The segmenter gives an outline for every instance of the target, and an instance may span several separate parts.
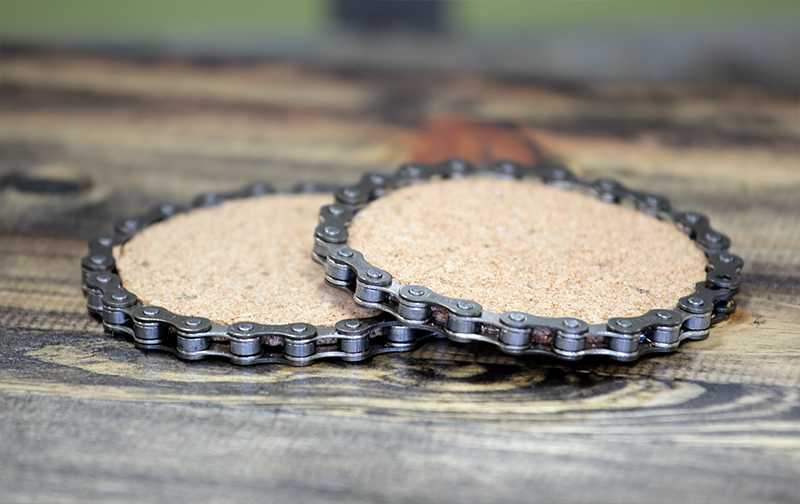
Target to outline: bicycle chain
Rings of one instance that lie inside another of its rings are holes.
[[[268,325],[252,322],[238,322],[228,326],[215,324],[208,318],[178,315],[162,307],[142,305],[135,294],[125,289],[116,270],[113,248],[124,243],[151,225],[197,208],[215,206],[232,199],[262,196],[279,193],[267,184],[255,184],[231,193],[206,193],[196,198],[190,205],[180,206],[169,204],[159,205],[146,214],[124,220],[116,224],[111,234],[101,236],[89,241],[89,254],[82,259],[82,288],[87,297],[87,310],[100,318],[106,331],[131,336],[137,348],[166,351],[188,361],[212,357],[225,358],[236,364],[279,363],[300,366],[325,358],[337,358],[347,361],[360,361],[378,354],[413,350],[418,343],[436,334],[424,330],[407,327],[385,314],[370,318],[341,320],[332,327],[319,327],[306,323]],[[284,193],[333,192],[333,187],[310,183],[300,185]]]
[[[495,345],[503,352],[520,355],[531,354],[548,355],[567,360],[576,360],[588,355],[604,355],[622,361],[631,361],[647,353],[675,351],[682,341],[703,339],[708,336],[710,328],[735,310],[734,297],[741,283],[742,258],[727,252],[731,239],[711,228],[707,217],[699,213],[675,211],[665,197],[627,189],[617,181],[602,179],[591,182],[579,179],[565,167],[553,164],[526,166],[510,162],[499,162],[481,169],[459,159],[428,165],[411,164],[400,167],[394,175],[366,174],[358,184],[335,191],[336,203],[321,208],[320,223],[315,231],[314,259],[325,267],[325,281],[330,285],[349,292],[359,306],[388,313],[410,328],[433,331],[457,342],[479,341]],[[706,280],[696,284],[694,293],[679,299],[675,308],[651,310],[637,317],[617,317],[600,324],[592,324],[573,317],[545,318],[517,311],[496,314],[486,311],[475,301],[444,296],[420,285],[403,285],[394,280],[390,273],[373,266],[357,251],[347,246],[348,233],[347,225],[359,211],[371,201],[397,188],[427,181],[435,177],[452,178],[486,175],[515,179],[531,179],[561,188],[581,191],[609,203],[630,203],[649,216],[671,222],[686,233],[707,256]]]

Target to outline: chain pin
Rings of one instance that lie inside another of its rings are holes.
[[[703,305],[704,303],[703,299],[702,299],[698,297],[691,297],[686,301],[693,306],[698,307]]]

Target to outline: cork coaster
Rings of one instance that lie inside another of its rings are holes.
[[[370,203],[357,214],[350,225],[348,245],[362,252],[368,262],[391,273],[399,283],[423,285],[443,295],[477,301],[488,311],[499,313],[515,310],[545,317],[576,317],[595,324],[613,317],[633,317],[652,309],[673,309],[679,298],[694,292],[694,284],[705,279],[706,258],[690,239],[671,223],[660,221],[629,208],[603,202],[583,194],[530,182],[473,177],[439,181],[404,187]]]
[[[319,279],[319,267],[310,257],[320,206],[334,202],[331,195],[299,194],[295,195],[275,195],[258,198],[229,201],[218,207],[194,210],[148,228],[114,251],[118,272],[126,289],[138,295],[143,304],[161,306],[180,315],[206,317],[219,324],[227,325],[244,320],[267,324],[305,322],[324,327],[346,318],[365,317],[377,314],[357,308],[348,294],[328,287]]]

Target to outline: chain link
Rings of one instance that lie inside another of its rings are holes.
[[[335,190],[336,203],[321,208],[320,223],[315,231],[314,259],[325,266],[325,279],[328,284],[351,293],[357,305],[389,314],[410,328],[435,332],[457,342],[479,341],[495,345],[507,353],[548,355],[567,360],[577,360],[589,355],[602,355],[623,361],[632,361],[644,354],[675,351],[682,341],[703,339],[708,336],[710,328],[735,310],[734,297],[741,283],[742,258],[727,252],[731,242],[728,237],[712,229],[706,216],[695,212],[682,212],[672,209],[668,200],[662,196],[631,190],[612,180],[585,181],[579,179],[564,166],[546,163],[534,166],[526,166],[510,162],[499,162],[486,167],[476,167],[459,159],[428,165],[411,164],[400,167],[394,175],[366,174],[358,184]],[[696,284],[694,293],[679,299],[675,308],[651,310],[641,316],[612,318],[602,324],[593,324],[571,317],[545,318],[522,312],[514,311],[497,314],[486,311],[475,301],[444,296],[420,285],[403,285],[394,280],[391,274],[368,263],[360,252],[347,246],[348,232],[347,225],[359,211],[371,201],[395,189],[435,178],[454,178],[487,175],[518,180],[529,179],[566,189],[577,190],[609,203],[628,203],[649,216],[672,223],[687,234],[707,256],[706,280]]]
[[[143,305],[135,295],[124,288],[116,270],[113,248],[126,242],[149,226],[197,208],[215,206],[232,199],[266,196],[277,192],[267,184],[254,184],[232,193],[206,193],[196,198],[190,205],[180,206],[168,204],[160,205],[143,215],[123,220],[116,224],[112,233],[95,238],[89,242],[89,254],[82,259],[82,288],[87,297],[87,311],[101,319],[105,329],[113,334],[121,333],[131,337],[138,348],[167,351],[187,361],[212,357],[223,358],[237,364],[279,363],[297,366],[307,365],[319,359],[336,358],[347,361],[360,361],[379,354],[412,350],[422,341],[436,334],[421,328],[409,328],[387,314],[363,319],[348,319],[337,322],[333,327],[319,327],[306,323],[267,325],[254,322],[238,322],[228,326],[215,324],[208,318],[175,314],[161,307]],[[333,187],[309,182],[284,192],[291,194],[322,192],[333,192]]]

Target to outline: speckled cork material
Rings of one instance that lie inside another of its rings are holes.
[[[319,265],[310,259],[314,233],[320,206],[334,202],[331,195],[301,194],[297,195],[275,195],[254,199],[230,201],[218,207],[194,210],[148,228],[115,251],[118,270],[126,289],[138,295],[145,304],[162,306],[177,314],[209,317],[215,323],[228,324],[244,320],[270,324],[305,322],[320,326],[330,326],[340,319],[375,315],[356,307],[349,295],[324,285]]]
[[[368,262],[391,273],[401,284],[421,284],[441,294],[478,301],[486,310],[498,313],[515,310],[545,317],[575,316],[593,324],[618,316],[637,316],[650,309],[673,308],[680,297],[694,292],[694,284],[705,279],[706,258],[690,239],[673,225],[619,205],[606,203],[577,192],[563,190],[530,182],[474,177],[467,179],[439,181],[402,188],[370,203],[356,215],[350,226],[349,246],[362,252]]]

